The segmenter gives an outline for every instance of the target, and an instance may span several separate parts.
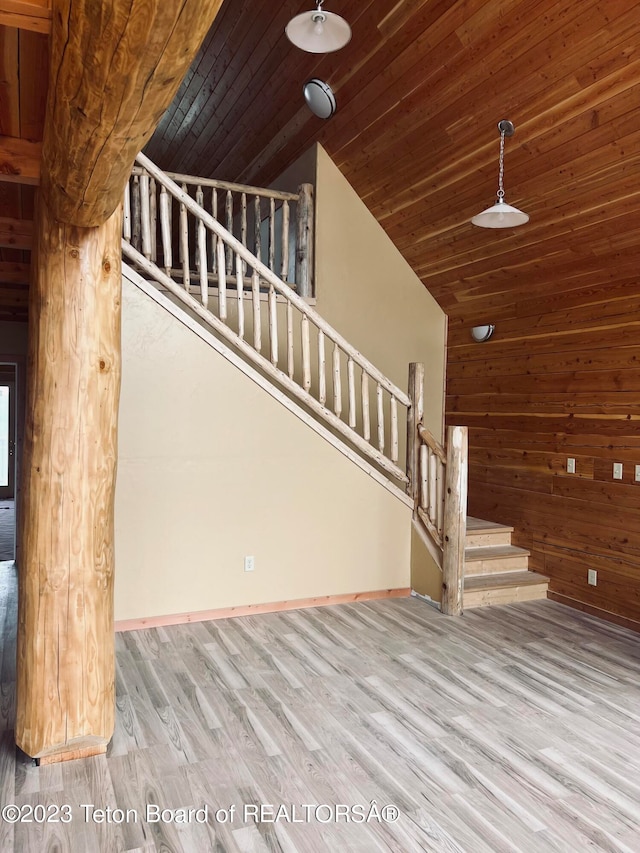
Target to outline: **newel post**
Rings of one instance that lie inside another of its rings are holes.
[[[296,241],[296,253],[295,280],[298,294],[303,297],[308,298],[313,295],[313,257],[314,235],[314,192],[313,185],[307,183],[301,185],[298,189],[299,198],[296,211],[296,224],[297,228]]]
[[[420,363],[409,363],[408,394],[411,401],[411,405],[407,413],[406,469],[406,473],[409,478],[408,493],[414,502],[414,510],[417,506],[419,497],[419,463],[420,441],[418,433],[418,425],[423,421],[424,407],[424,365]]]
[[[442,612],[448,615],[458,615],[462,614],[464,574],[464,559],[466,531],[467,494],[468,472],[468,431],[466,427],[458,426],[450,426],[447,430],[447,453],[443,539],[443,579]]]

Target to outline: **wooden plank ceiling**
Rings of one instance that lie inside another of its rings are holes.
[[[35,185],[38,179],[38,162],[43,130],[46,99],[48,86],[50,7],[48,0],[0,0],[0,320],[26,320],[30,261],[30,251]]]

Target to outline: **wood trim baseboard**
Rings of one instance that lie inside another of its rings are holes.
[[[173,625],[254,615],[340,604],[390,598],[410,597],[411,589],[407,587],[337,595],[332,595],[251,605],[233,607],[128,620],[120,620],[115,622],[115,631],[119,632],[169,626]]]
[[[629,629],[640,634],[640,622],[629,618],[580,601],[558,593],[548,590],[547,595],[548,599],[555,601],[581,611],[588,614]]]

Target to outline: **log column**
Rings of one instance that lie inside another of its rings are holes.
[[[117,414],[120,386],[121,208],[99,227],[84,228],[58,223],[42,197],[39,204],[30,303],[28,405],[24,455],[19,602],[16,744],[30,756],[43,759],[54,756],[68,757],[105,751],[114,728],[113,547],[114,491],[117,455]]]
[[[42,152],[41,191],[35,231],[30,311],[30,374],[22,504],[16,741],[26,753],[41,760],[59,760],[105,750],[114,726],[113,519],[117,416],[120,376],[120,203],[136,154],[143,148],[178,88],[223,0],[53,0],[50,80]]]

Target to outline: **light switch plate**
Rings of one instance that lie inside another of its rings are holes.
[[[635,480],[636,482],[640,482],[640,465],[636,465],[635,468]]]
[[[613,463],[613,478],[619,480],[623,479],[623,463]]]
[[[567,458],[567,473],[575,473],[576,471],[576,462],[575,458]]]
[[[588,584],[596,586],[597,584],[597,571],[595,570],[590,570],[592,569],[588,570]]]

